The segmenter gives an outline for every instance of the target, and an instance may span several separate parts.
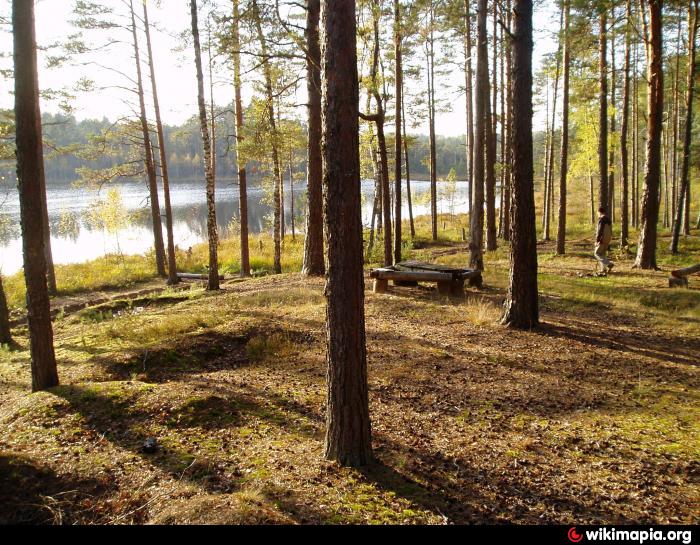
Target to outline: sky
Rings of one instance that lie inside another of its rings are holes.
[[[190,22],[189,3],[185,0],[161,0],[159,8],[154,1],[149,3],[149,17],[158,31],[152,33],[152,38],[160,103],[163,120],[166,124],[179,125],[196,113],[197,90],[192,46],[183,42],[179,35],[183,31],[189,29]],[[106,117],[112,121],[133,112],[133,105],[125,101],[125,91],[108,87],[120,82],[120,77],[93,64],[78,66],[63,66],[58,69],[46,69],[44,56],[40,55],[40,87],[55,89],[70,85],[84,77],[96,81],[101,87],[89,93],[81,93],[74,102],[74,114],[78,119]],[[36,8],[36,30],[38,42],[41,46],[64,40],[77,31],[70,23],[73,0],[38,0]],[[553,35],[558,29],[559,18],[551,0],[536,3],[534,19],[535,36],[534,67],[536,71],[544,54],[553,52],[557,46]],[[438,114],[436,118],[436,133],[447,136],[457,136],[465,133],[465,111],[464,96],[453,90],[446,101],[451,104],[451,111]],[[114,46],[108,55],[93,55],[93,61],[119,70],[135,78],[130,45]],[[220,105],[230,104],[233,94],[229,71],[222,71],[215,79],[215,101]],[[463,80],[463,73],[456,70],[441,82],[446,87],[456,89]],[[0,34],[0,51],[8,52],[12,50],[12,35],[7,31]],[[11,108],[13,99],[9,93],[1,93],[0,107]],[[536,109],[534,124],[536,128],[543,123],[544,113]],[[55,103],[44,102],[43,111],[56,113],[58,109]],[[427,133],[427,126],[420,125],[409,132]],[[118,5],[121,0],[101,0],[102,5]],[[251,98],[251,89],[244,86],[244,100]],[[3,1],[2,8],[8,17],[10,2]],[[204,32],[205,21],[200,21],[200,31]]]

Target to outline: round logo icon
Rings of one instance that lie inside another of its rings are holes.
[[[575,527],[571,527],[567,534],[570,541],[574,543],[577,543],[583,540],[583,535],[577,532]]]

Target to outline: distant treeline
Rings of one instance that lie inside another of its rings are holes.
[[[101,120],[89,119],[78,121],[72,116],[43,114],[45,149],[45,171],[48,185],[69,182],[77,179],[76,169],[87,166],[94,169],[105,169],[119,165],[127,160],[126,151],[123,155],[95,154],[88,160],[81,151],[88,149],[91,136],[114,130],[115,124],[106,118]],[[199,122],[193,118],[180,126],[164,126],[170,176],[177,179],[204,178],[202,141],[199,131]],[[437,136],[437,173],[439,178],[445,178],[453,167],[459,179],[466,179],[466,163],[465,140],[463,136],[451,137]],[[217,119],[217,176],[229,178],[233,177],[234,149],[232,144],[233,126],[232,112],[222,110]],[[412,138],[409,150],[409,163],[411,176],[415,179],[426,179],[430,176],[427,162],[429,153],[428,136],[419,135]],[[10,160],[0,167],[0,174],[13,180],[15,166]],[[250,177],[254,181],[261,176],[257,165],[253,164],[248,167]]]

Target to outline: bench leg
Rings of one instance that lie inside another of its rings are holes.
[[[451,285],[451,291],[450,295],[453,297],[464,297],[464,279],[460,279],[452,282]]]
[[[483,279],[481,274],[478,275],[473,277],[469,279],[469,284],[468,282],[469,287],[475,287],[479,289],[483,288]]]
[[[452,287],[452,282],[450,281],[438,281],[437,284],[439,294],[447,296],[451,295]]]
[[[373,288],[373,292],[379,294],[386,293],[388,289],[388,280],[382,279],[375,279],[374,281]]]
[[[672,288],[679,287],[684,288],[682,287],[687,288],[688,286],[688,280],[686,277],[680,278],[670,277],[669,280],[669,287]]]

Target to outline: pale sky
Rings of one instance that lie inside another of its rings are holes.
[[[149,6],[149,17],[159,30],[152,33],[156,73],[163,119],[166,124],[180,124],[196,113],[196,82],[192,46],[179,50],[184,45],[176,35],[190,27],[189,1],[183,0],[163,0],[158,8],[153,1]],[[46,69],[44,55],[40,55],[40,87],[45,88],[60,88],[66,85],[71,85],[82,77],[90,78],[105,89],[80,94],[74,104],[77,119],[106,117],[112,120],[130,113],[131,108],[126,102],[129,93],[121,89],[105,88],[120,82],[120,77],[93,65],[83,66],[64,66],[59,69]],[[65,42],[67,36],[77,31],[70,23],[73,0],[38,0],[36,10],[36,28],[38,44],[45,45],[55,42]],[[533,59],[536,71],[542,55],[556,50],[556,43],[551,35],[558,30],[559,18],[553,7],[553,0],[547,0],[535,10],[535,50]],[[437,114],[436,125],[438,134],[451,136],[465,133],[465,111],[464,98],[455,92],[447,98],[452,105],[452,112]],[[131,44],[113,46],[109,54],[93,55],[92,60],[117,69],[135,78]],[[214,77],[218,82],[215,91],[216,102],[220,105],[230,104],[232,97],[229,71],[223,70]],[[0,34],[0,50],[7,52],[12,51],[12,39],[8,31]],[[463,73],[457,71],[443,82],[455,88],[463,81]],[[12,97],[7,93],[1,93],[0,107],[12,108]],[[55,104],[46,103],[42,106],[45,112],[57,112]],[[122,0],[103,0],[99,4],[118,6]],[[544,113],[535,113],[535,126],[540,125]],[[251,96],[251,89],[244,86],[244,101]],[[427,133],[427,127],[422,126],[411,132]],[[205,21],[200,20],[200,30],[203,41]],[[9,2],[3,2],[3,9],[9,12]],[[141,3],[137,0],[134,5],[140,10]],[[145,54],[145,39],[140,45]],[[150,90],[150,80],[145,80],[145,85]],[[10,59],[4,59],[5,67]]]

